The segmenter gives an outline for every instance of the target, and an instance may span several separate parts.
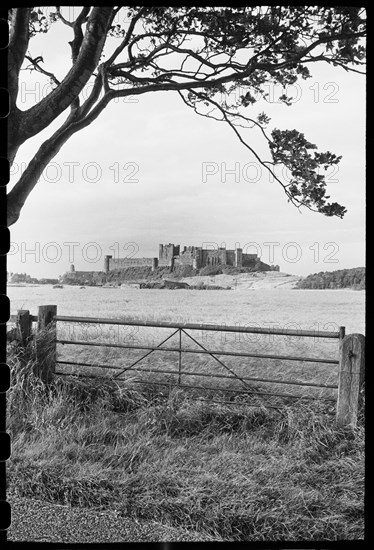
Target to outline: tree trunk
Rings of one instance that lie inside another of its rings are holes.
[[[85,34],[80,51],[74,64],[62,82],[41,101],[26,111],[20,111],[15,104],[18,89],[19,63],[23,52],[22,62],[25,54],[23,47],[21,54],[9,56],[9,82],[13,84],[13,95],[11,103],[11,108],[8,119],[9,135],[9,142],[8,157],[11,164],[13,162],[18,149],[26,140],[36,135],[48,126],[66,109],[75,101],[91,77],[99,62],[106,38],[108,29],[113,20],[113,7],[94,7],[88,21]]]
[[[85,116],[79,118],[79,112],[75,112],[70,115],[62,126],[48,139],[43,143],[17,182],[7,196],[7,227],[13,225],[18,219],[23,206],[30,193],[37,183],[43,171],[51,160],[56,156],[66,141],[75,133],[93,122],[98,116],[114,96],[111,91],[103,96],[99,103]]]

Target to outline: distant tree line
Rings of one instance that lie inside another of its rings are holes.
[[[35,284],[54,284],[58,283],[58,279],[43,278],[41,279],[34,278],[29,275],[26,273],[9,273],[8,275],[8,279],[9,283],[14,284],[20,283]]]
[[[360,290],[365,288],[365,267],[357,267],[359,268],[345,269],[328,272],[322,272],[311,274],[298,282],[295,288],[308,289],[329,289],[350,288]]]

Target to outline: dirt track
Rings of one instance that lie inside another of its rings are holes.
[[[137,522],[128,518],[121,517],[117,512],[105,511],[97,509],[77,508],[21,497],[14,497],[8,496],[12,511],[12,524],[8,532],[8,541],[21,542],[87,543],[128,542],[148,542],[197,541],[201,540],[197,534],[186,530],[163,526],[155,522],[149,523]]]

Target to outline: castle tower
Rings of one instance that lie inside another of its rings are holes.
[[[110,255],[106,255],[104,258],[104,269],[105,273],[108,273],[110,270],[110,259],[112,259],[112,256]]]
[[[171,260],[170,259],[174,256],[174,244],[170,243],[167,245],[165,245],[165,251],[167,259]]]
[[[163,244],[159,244],[159,260],[163,259],[164,249],[164,248]]]
[[[221,248],[223,247],[219,248],[219,256],[221,265],[226,265],[227,261],[227,259],[226,248]]]
[[[73,273],[75,272],[75,268],[74,264],[71,264],[70,267],[70,272]]]
[[[242,248],[237,248],[235,251],[235,267],[241,267],[242,265],[242,259],[243,257]]]
[[[193,268],[196,269],[200,269],[202,266],[202,248],[200,247],[198,247],[194,249]]]
[[[152,272],[153,272],[157,269],[158,265],[158,258],[154,257],[153,259],[152,257]]]

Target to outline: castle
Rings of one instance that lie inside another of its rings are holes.
[[[242,247],[234,250],[228,250],[224,247],[214,249],[192,246],[184,246],[182,250],[180,245],[169,244],[159,244],[159,257],[147,258],[131,258],[115,259],[110,255],[106,255],[104,261],[104,271],[107,273],[114,270],[130,267],[147,266],[151,267],[153,272],[158,267],[169,267],[171,271],[177,266],[190,266],[195,269],[200,269],[206,266],[213,266],[226,265],[238,267],[254,267],[256,263],[260,258],[255,254],[251,254],[243,253]],[[275,270],[280,267],[276,266]]]
[[[261,262],[258,254],[251,254],[243,253],[242,247],[234,250],[228,250],[224,247],[211,249],[193,246],[184,246],[182,250],[180,245],[175,245],[171,243],[165,245],[159,244],[159,257],[139,258],[114,258],[110,255],[104,256],[104,267],[103,271],[76,271],[73,263],[70,267],[70,271],[61,277],[61,281],[71,284],[104,284],[107,275],[115,271],[125,270],[126,268],[149,267],[153,273],[158,267],[167,268],[172,271],[179,266],[189,266],[195,269],[199,269],[209,266],[221,266],[248,267],[253,269],[279,271],[279,266],[269,266]]]

